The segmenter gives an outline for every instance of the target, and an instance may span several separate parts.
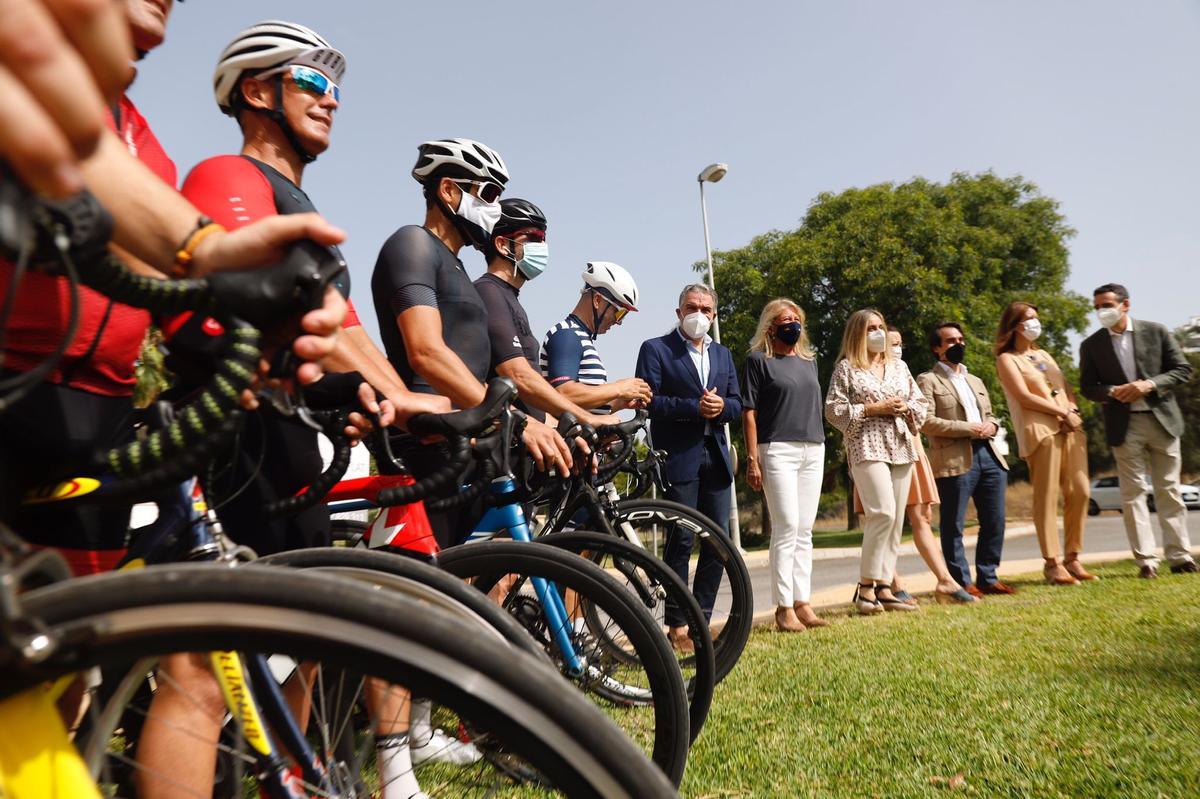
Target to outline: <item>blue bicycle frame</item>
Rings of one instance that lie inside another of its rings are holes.
[[[513,541],[528,542],[532,539],[522,505],[515,500],[516,483],[512,477],[505,476],[494,479],[489,486],[489,493],[500,499],[508,498],[507,502],[488,509],[464,543],[490,540],[505,532]],[[544,578],[532,577],[531,581],[542,607],[544,615],[561,653],[567,672],[574,677],[581,676],[584,667],[577,653],[571,636],[572,626],[566,607],[555,586]]]

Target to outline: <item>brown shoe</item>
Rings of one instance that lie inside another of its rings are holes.
[[[977,599],[982,599],[983,593],[976,585],[972,583],[965,586],[964,590],[969,594]]]
[[[1101,579],[1097,576],[1087,571],[1077,558],[1070,558],[1064,561],[1063,566],[1070,575],[1081,581],[1093,581]]]
[[[668,636],[672,646],[676,651],[686,655],[695,654],[695,649],[694,643],[689,636],[688,627],[670,628]]]
[[[1016,589],[999,581],[991,583],[984,584],[980,590],[984,594],[1007,595],[1011,595],[1016,593]]]
[[[777,607],[775,614],[775,621],[777,630],[781,632],[792,633],[804,632],[807,628],[800,621],[791,607]]]
[[[824,627],[829,625],[828,621],[817,616],[809,603],[795,603],[794,608],[795,615],[802,624],[807,628]]]
[[[1140,566],[1138,577],[1142,579],[1157,579],[1158,575],[1156,568],[1154,566],[1146,565]]]
[[[1061,586],[1078,585],[1079,581],[1074,577],[1058,562],[1055,562],[1044,566],[1043,572],[1047,583],[1054,585]]]

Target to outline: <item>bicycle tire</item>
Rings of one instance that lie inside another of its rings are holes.
[[[636,687],[620,682],[628,676],[616,670],[612,662],[597,658],[600,666],[594,666],[576,683],[589,694],[612,704],[649,703],[654,717],[650,757],[676,787],[680,783],[686,764],[690,738],[687,697],[682,675],[671,649],[656,623],[619,583],[594,564],[562,550],[533,542],[499,542],[491,541],[453,547],[438,554],[438,566],[459,578],[469,579],[476,588],[487,594],[506,575],[520,576],[505,598],[505,607],[534,628],[554,660],[558,651],[552,636],[535,626],[544,623],[540,602],[520,592],[525,581],[536,576],[550,581],[559,591],[570,590],[580,597],[580,604],[593,603],[627,636],[645,675],[646,688],[637,696]],[[644,717],[630,717],[631,710],[621,717],[630,726],[644,721]],[[632,738],[644,738],[644,726],[629,733]],[[588,648],[587,654],[594,657],[604,653]],[[614,681],[610,676],[613,672],[620,676]]]
[[[646,534],[644,528],[649,526],[682,523],[692,526],[694,552],[706,543],[713,548],[724,569],[724,582],[728,587],[728,614],[714,638],[714,654],[716,665],[715,682],[723,680],[734,668],[748,640],[753,624],[754,608],[752,583],[743,557],[721,528],[709,518],[689,506],[666,500],[641,499],[619,501],[616,507],[617,518],[612,521],[614,528],[627,520],[639,534],[644,546],[662,559],[664,538],[660,538],[656,546],[654,536]]]
[[[545,658],[545,652],[513,618],[485,596],[446,572],[419,560],[394,553],[361,548],[317,547],[277,553],[257,559],[252,566],[276,566],[306,569],[316,568],[350,578],[371,582],[382,587],[400,591],[418,600],[432,603],[467,620],[485,624],[494,629],[503,640],[540,658]],[[397,579],[381,582],[385,575]]]
[[[5,669],[0,695],[9,695],[87,668],[164,653],[214,650],[275,651],[370,671],[374,676],[418,690],[503,736],[507,744],[570,795],[675,796],[672,787],[626,738],[542,662],[508,646],[470,635],[470,628],[442,611],[342,579],[313,572],[297,573],[272,568],[228,569],[205,565],[179,565],[81,578],[25,593],[20,600],[28,616],[40,620],[63,645],[50,658],[21,670]]]
[[[362,544],[364,536],[370,525],[366,522],[353,519],[333,518],[331,522],[331,541],[334,547],[341,548],[358,548]]]
[[[677,661],[684,675],[689,699],[690,740],[694,743],[703,727],[711,706],[715,683],[715,666],[713,641],[700,607],[683,581],[663,562],[645,549],[603,533],[586,531],[573,531],[540,536],[538,542],[563,549],[586,557],[625,584],[626,590],[640,602],[658,623],[659,630],[665,630],[665,621],[662,616],[667,595],[672,597],[687,621],[694,652],[690,654],[676,653]],[[620,656],[622,650],[615,641],[609,641]]]

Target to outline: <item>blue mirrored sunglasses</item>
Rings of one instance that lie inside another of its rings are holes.
[[[293,81],[298,88],[319,95],[331,94],[334,100],[340,104],[340,87],[317,69],[297,64],[291,64],[275,69],[269,70],[253,77],[260,79],[289,71]]]

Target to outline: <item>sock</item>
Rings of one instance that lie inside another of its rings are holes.
[[[409,733],[404,733],[379,736],[376,741],[376,751],[377,767],[380,779],[379,799],[410,799],[415,796],[422,795],[420,786],[416,779],[409,752]]]
[[[424,745],[432,739],[434,733],[431,724],[432,700],[412,698],[410,708],[409,734],[413,742],[418,745]]]

